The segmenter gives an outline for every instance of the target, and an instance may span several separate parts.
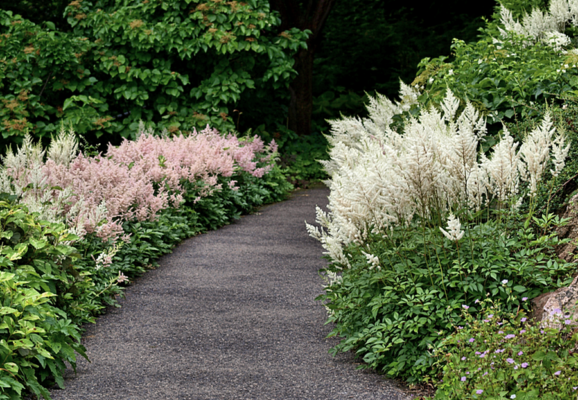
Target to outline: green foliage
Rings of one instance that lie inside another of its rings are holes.
[[[391,377],[401,377],[410,382],[423,381],[434,369],[434,361],[429,354],[456,325],[465,324],[460,311],[465,304],[475,311],[475,300],[485,298],[487,293],[506,304],[506,311],[512,311],[521,304],[521,297],[532,297],[569,283],[573,267],[557,258],[554,249],[560,242],[554,234],[544,234],[547,225],[537,220],[533,223],[525,216],[465,224],[465,236],[460,242],[453,242],[445,238],[437,227],[430,228],[413,224],[408,227],[394,228],[385,235],[370,234],[362,245],[350,244],[345,253],[352,267],[334,264],[325,269],[328,274],[341,274],[318,299],[325,301],[330,313],[329,321],[336,323],[331,335],[344,338],[332,352],[355,350],[365,363],[365,367],[378,369]],[[366,252],[379,257],[379,267],[375,270],[366,257]]]
[[[434,398],[439,400],[486,399],[514,399],[519,400],[542,399],[546,400],[575,398],[578,385],[578,356],[575,352],[578,336],[575,330],[575,319],[569,315],[564,316],[561,311],[556,321],[561,324],[561,330],[542,323],[530,323],[523,311],[516,313],[509,313],[502,311],[500,304],[485,300],[479,304],[480,309],[475,317],[467,311],[464,312],[464,327],[455,326],[455,331],[442,344],[436,352],[437,364],[443,368],[443,379]]]
[[[62,374],[66,368],[65,362],[76,365],[75,351],[85,357],[84,348],[79,344],[80,336],[77,326],[73,325],[65,312],[53,305],[69,301],[74,304],[73,291],[90,286],[87,276],[79,274],[72,262],[76,261],[75,249],[64,243],[74,238],[63,225],[39,221],[22,206],[11,204],[9,196],[4,196],[0,203],[0,235],[1,239],[0,274],[0,300],[2,304],[0,330],[0,399],[20,399],[24,389],[28,390],[40,397],[50,398],[46,387],[56,383],[63,388]]]
[[[488,35],[477,42],[468,44],[460,40],[455,40],[452,48],[455,53],[455,60],[446,63],[446,57],[422,60],[418,77],[411,84],[426,88],[419,100],[426,106],[441,103],[448,87],[463,101],[468,100],[488,118],[488,122],[512,121],[514,116],[523,119],[535,118],[539,115],[535,110],[534,104],[557,99],[566,93],[572,93],[578,89],[578,73],[576,56],[570,55],[565,56],[543,44],[524,46],[520,40],[515,39],[494,43],[492,37]]]
[[[48,137],[57,130],[56,119],[62,119],[66,125],[72,124],[76,131],[93,139],[101,137],[114,143],[136,131],[140,119],[149,127],[166,128],[170,133],[209,125],[220,130],[233,128],[232,109],[246,90],[264,92],[285,87],[294,75],[292,55],[304,44],[308,33],[293,28],[278,35],[275,28],[280,24],[278,15],[270,11],[267,1],[252,0],[247,3],[212,1],[167,1],[153,0],[134,3],[102,0],[91,1],[73,1],[65,10],[72,32],[57,32],[48,22],[45,28],[0,9],[0,81],[0,99],[5,104],[1,117],[3,138],[10,142],[19,142],[28,128],[38,137]]]
[[[314,132],[313,134],[305,137],[300,137],[297,139],[289,142],[282,148],[283,154],[281,158],[282,163],[287,169],[290,181],[297,185],[305,184],[311,181],[317,181],[328,178],[323,166],[317,161],[329,159],[327,151],[328,145],[326,138],[322,135]]]

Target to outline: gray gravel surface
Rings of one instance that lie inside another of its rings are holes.
[[[221,229],[186,240],[161,260],[159,268],[147,273],[128,288],[121,308],[113,309],[89,326],[83,338],[91,363],[80,359],[76,374],[66,371],[66,390],[52,390],[53,399],[293,399],[376,399],[399,400],[408,398],[395,384],[372,372],[357,370],[352,354],[343,354],[333,357],[327,352],[336,339],[325,339],[332,327],[324,325],[327,312],[314,298],[322,292],[322,283],[317,271],[325,265],[320,244],[306,234],[304,220],[314,222],[316,205],[326,206],[328,191],[325,187],[295,192],[290,200],[268,206]]]

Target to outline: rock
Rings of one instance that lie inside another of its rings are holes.
[[[562,216],[564,218],[569,218],[570,220],[567,225],[557,228],[558,238],[563,239],[568,238],[573,240],[569,243],[561,245],[556,249],[558,256],[568,262],[574,261],[575,251],[577,247],[576,243],[578,238],[578,195],[574,195],[570,200],[565,212]]]
[[[537,321],[541,321],[544,311],[544,307],[549,298],[556,292],[549,292],[541,295],[531,300],[532,306],[532,314],[529,316],[533,318]]]
[[[533,311],[533,315],[536,321],[541,321],[547,326],[554,328],[561,329],[562,325],[561,320],[561,315],[568,314],[575,320],[578,320],[578,307],[576,303],[578,302],[578,275],[568,287],[560,288],[554,292],[546,293],[533,299],[532,303],[534,307]]]

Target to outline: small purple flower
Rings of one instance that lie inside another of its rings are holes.
[[[508,283],[508,280],[503,280],[501,283],[505,285],[506,284]]]
[[[576,390],[578,389],[578,387],[574,387],[571,389]]]
[[[520,334],[524,334],[526,331],[527,330],[522,330],[521,329]]]
[[[540,330],[540,333],[543,334],[545,333],[544,330]]]
[[[522,301],[527,301],[528,299],[528,297],[524,297],[523,296]]]
[[[476,394],[482,394],[483,392],[483,390],[478,390],[477,389]]]
[[[476,304],[479,303],[479,299],[476,299],[475,302]]]
[[[561,371],[558,371],[554,373],[555,376],[559,376],[561,373]]]
[[[462,305],[462,307],[466,310],[470,309],[468,308],[470,307],[466,305]]]
[[[487,316],[489,317],[487,318],[491,319],[493,316],[493,314],[491,314]]]
[[[521,322],[526,322],[527,318],[525,317],[521,319]]]
[[[468,340],[470,341],[468,342],[472,343],[476,340],[473,338],[472,338]]]
[[[478,371],[482,370],[480,369],[482,368],[478,368]]]
[[[462,378],[461,376],[461,381],[464,382],[466,381],[466,377],[464,375]]]
[[[458,326],[458,330],[459,328],[460,330],[464,328],[462,326]]]
[[[482,354],[478,357],[483,358],[487,355],[485,354],[486,353]]]
[[[504,332],[500,330],[498,333],[501,334],[505,333]]]
[[[527,363],[523,363],[521,364],[522,368],[526,368],[530,365]]]
[[[564,321],[566,325],[572,324],[570,323],[573,321],[570,320],[566,320]]]
[[[461,358],[462,361],[465,361],[466,359],[465,355],[464,357]]]
[[[467,373],[466,371],[466,375],[469,375],[470,374],[469,370]]]
[[[487,372],[486,372],[482,375],[485,376],[489,373]]]
[[[485,323],[491,322],[488,320],[483,320],[484,324]]]
[[[511,364],[513,364],[515,361],[511,358],[507,358],[506,361]]]
[[[520,356],[524,354],[523,351],[520,351],[518,354],[518,356]]]
[[[500,326],[504,324],[501,322],[496,323]]]
[[[509,334],[505,336],[505,339],[510,339],[515,337],[515,335],[513,334]]]
[[[518,366],[516,366],[513,368],[517,370],[518,368]]]

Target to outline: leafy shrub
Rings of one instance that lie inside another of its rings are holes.
[[[469,310],[464,311],[464,326],[454,326],[455,330],[436,351],[437,361],[443,368],[443,378],[439,385],[434,399],[487,399],[509,398],[519,400],[542,399],[546,400],[575,398],[578,387],[577,371],[578,367],[578,357],[575,352],[578,335],[575,331],[575,322],[570,315],[563,315],[560,309],[559,317],[562,328],[558,329],[540,323],[536,324],[529,321],[524,310],[513,313],[504,312],[499,302],[494,302],[487,299],[479,303],[475,318]]]
[[[428,352],[456,326],[465,323],[460,311],[465,304],[475,311],[474,299],[485,298],[487,292],[507,305],[506,311],[513,311],[522,304],[521,298],[533,298],[547,290],[569,284],[573,266],[557,259],[554,249],[559,242],[554,235],[543,236],[532,229],[522,229],[523,221],[513,221],[509,224],[499,224],[494,221],[462,226],[467,235],[461,241],[453,243],[445,237],[438,228],[424,228],[413,224],[405,229],[389,231],[386,238],[379,234],[369,234],[362,244],[351,244],[344,252],[352,267],[341,270],[336,264],[324,271],[328,274],[340,273],[339,279],[326,287],[326,293],[318,298],[325,301],[329,311],[328,321],[335,323],[331,336],[344,337],[343,341],[333,349],[333,353],[356,350],[368,367],[379,369],[391,376],[400,376],[412,381],[421,379],[431,373],[434,361]],[[508,225],[519,228],[515,231],[508,231]]]
[[[500,11],[486,27],[477,42],[467,43],[456,39],[452,45],[453,55],[451,62],[446,56],[433,59],[426,58],[420,63],[418,76],[412,84],[424,90],[419,100],[426,106],[441,103],[448,87],[461,99],[471,101],[479,111],[488,116],[490,122],[511,121],[515,115],[524,119],[537,117],[534,105],[542,103],[546,100],[561,102],[561,98],[577,89],[578,79],[576,66],[578,59],[575,47],[576,29],[574,15],[565,1],[551,0],[550,11],[526,10],[528,14],[517,22],[510,11],[502,6]],[[515,10],[516,19],[522,11],[520,1],[502,2]],[[523,2],[526,7],[532,3],[538,6],[541,1]],[[497,133],[498,126],[492,133]]]
[[[116,144],[137,131],[139,120],[144,120],[149,128],[166,129],[172,133],[179,130],[188,131],[208,125],[228,130],[234,127],[232,116],[234,106],[250,88],[262,94],[285,86],[295,74],[292,55],[304,44],[308,33],[294,28],[278,34],[280,18],[270,10],[268,2],[259,0],[244,2],[159,1],[154,0],[127,5],[121,2],[83,0],[71,2],[65,11],[71,32],[57,31],[50,21],[43,27],[0,9],[0,73],[0,98],[5,105],[0,113],[2,136],[9,143],[20,143],[28,129],[37,137],[47,138],[58,131],[57,121],[62,119],[82,135],[88,135],[91,140],[101,137]]]
[[[55,382],[63,388],[62,374],[66,368],[65,361],[75,366],[76,352],[86,357],[80,338],[78,327],[72,324],[67,314],[59,308],[66,302],[71,307],[75,305],[74,293],[89,289],[92,285],[87,274],[81,273],[75,268],[76,250],[65,243],[74,239],[63,224],[47,223],[28,213],[25,207],[8,202],[6,198],[0,201],[0,217],[2,249],[0,259],[0,300],[2,304],[0,328],[0,355],[3,364],[0,369],[0,399],[20,399],[24,388],[39,396],[49,397],[45,387]]]

